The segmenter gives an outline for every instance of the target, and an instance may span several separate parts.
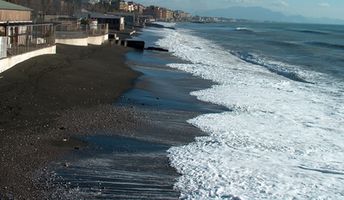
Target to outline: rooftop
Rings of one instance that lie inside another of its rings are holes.
[[[11,3],[1,0],[0,1],[0,10],[12,10],[27,11],[32,11],[32,9],[19,5]]]
[[[122,16],[118,16],[110,14],[106,14],[94,12],[90,12],[85,10],[82,10],[82,12],[76,15],[79,17],[86,18],[90,17],[91,18],[95,18],[112,19],[120,19],[121,17]]]

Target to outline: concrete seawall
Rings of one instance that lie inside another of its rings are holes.
[[[47,54],[56,54],[56,45],[54,45],[49,47],[48,47],[32,51],[22,54],[5,58],[1,59],[0,60],[0,73],[1,73],[11,68],[17,64],[18,64],[27,60],[34,57]]]
[[[93,36],[78,38],[57,38],[55,39],[55,43],[60,44],[71,45],[76,46],[80,46],[97,45],[101,45],[106,41],[108,40],[108,34],[103,35],[97,36]]]
[[[104,34],[106,35],[98,36],[92,36],[88,37],[88,44],[95,45],[101,45],[109,39],[108,34]]]
[[[88,37],[83,37],[85,38],[62,38],[60,39],[56,38],[55,41],[56,44],[61,44],[77,46],[88,46]]]

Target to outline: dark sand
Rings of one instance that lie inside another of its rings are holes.
[[[132,59],[145,65],[134,68],[143,74],[136,80],[138,73],[134,72],[123,63],[126,50],[118,46],[82,47],[58,46],[58,54],[34,58],[11,69],[0,75],[1,112],[0,119],[0,199],[63,199],[178,199],[180,193],[172,188],[179,175],[169,164],[166,151],[169,147],[186,144],[193,141],[195,137],[204,134],[199,130],[185,121],[206,112],[221,112],[223,108],[198,101],[195,97],[190,96],[189,92],[209,86],[211,82],[199,79],[185,73],[163,67],[164,63],[155,58],[144,64],[145,55],[131,51],[128,55],[135,55]],[[160,54],[153,57],[165,56]],[[158,62],[156,67],[154,62]]]
[[[59,45],[57,49],[57,55],[47,55],[34,58],[22,63],[7,71],[0,74],[0,195],[0,199],[43,199],[49,197],[49,187],[39,179],[42,175],[38,172],[44,172],[48,163],[61,157],[65,153],[83,146],[82,142],[70,138],[74,132],[59,123],[67,113],[83,113],[85,109],[97,110],[99,108],[107,107],[124,91],[130,88],[133,80],[138,75],[124,64],[124,55],[127,50],[121,47],[107,45],[100,47],[75,47]],[[121,117],[127,113],[118,111]],[[74,134],[82,134],[76,130]],[[73,128],[79,126],[75,123]],[[67,141],[63,141],[66,137]]]
[[[156,66],[157,59],[168,55],[151,52],[128,52],[128,63],[142,74],[135,82],[134,87],[123,94],[113,106],[101,106],[80,110],[72,110],[66,113],[58,123],[69,131],[85,133],[78,138],[89,144],[80,151],[76,151],[71,155],[50,165],[56,175],[52,180],[52,185],[59,186],[66,189],[58,191],[54,196],[63,199],[121,199],[126,200],[141,199],[178,199],[180,192],[174,189],[174,184],[179,175],[174,168],[170,167],[166,151],[172,146],[183,145],[193,141],[195,137],[204,134],[200,130],[185,122],[189,119],[208,112],[221,112],[225,108],[198,101],[196,97],[190,96],[189,92],[210,86],[211,82],[197,78],[183,72],[167,68],[164,63],[169,61],[160,62]],[[145,60],[152,55],[152,59]]]

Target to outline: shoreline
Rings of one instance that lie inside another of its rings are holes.
[[[15,141],[14,147],[19,149],[14,155],[10,154],[10,146],[0,148],[1,152],[7,152],[14,159],[12,163],[6,159],[7,166],[2,166],[1,177],[10,172],[12,177],[0,181],[0,197],[7,198],[66,199],[94,198],[86,193],[98,187],[97,194],[108,191],[110,196],[125,199],[139,196],[143,199],[178,199],[180,194],[173,186],[180,175],[170,164],[166,152],[170,147],[184,145],[194,141],[195,137],[205,135],[202,131],[186,122],[187,120],[208,112],[222,112],[223,107],[200,101],[188,93],[210,86],[211,82],[165,66],[169,62],[183,61],[169,54],[157,52],[135,52],[120,46],[82,47],[73,47],[61,45],[57,55],[57,63],[50,55],[49,58],[39,57],[14,68],[8,73],[16,78],[24,75],[25,80],[19,88],[23,90],[34,81],[30,73],[34,66],[41,66],[31,74],[41,77],[38,82],[21,98],[40,96],[52,85],[41,84],[42,79],[49,82],[47,77],[52,76],[65,84],[66,88],[50,91],[52,96],[44,97],[43,106],[49,112],[45,113],[42,109],[35,110],[37,105],[22,109],[18,109],[21,120],[16,119],[13,124],[4,122],[5,116],[1,116],[1,129],[4,123],[8,129],[12,129],[14,136],[0,142],[11,144]],[[103,172],[105,174],[109,171],[114,172],[105,178],[113,177],[109,181],[118,186],[92,185],[100,177],[92,171],[102,170],[104,166],[95,165],[98,158],[103,158],[102,163],[107,163],[112,159],[110,166],[114,166]],[[101,70],[112,68],[108,66],[98,69],[93,68],[99,63],[107,64],[114,62],[129,77],[123,78],[123,74],[105,73]],[[5,77],[0,82],[0,91],[7,91],[8,99],[19,93],[13,85],[12,91],[7,89],[10,84],[15,85],[15,81],[5,84],[3,80],[13,80],[13,77]],[[121,82],[114,87],[110,82],[121,76]],[[91,72],[80,75],[76,73],[85,68]],[[131,182],[135,187],[121,185],[124,179],[127,184]],[[64,68],[71,70],[75,73],[70,75],[63,71]],[[19,101],[23,107],[27,105],[15,97],[13,102]],[[116,58],[108,51],[115,49]],[[68,77],[67,81],[60,77],[61,73]],[[41,67],[42,64],[55,65],[51,67]],[[68,94],[68,99],[64,95],[56,97],[59,93]],[[140,194],[143,189],[151,192]],[[28,143],[22,152],[23,143]],[[114,176],[119,170],[121,175]],[[89,86],[89,82],[98,88]],[[22,126],[14,126],[15,122]],[[61,50],[67,51],[62,55]],[[6,135],[0,134],[3,139]],[[96,81],[95,77],[102,79]],[[30,109],[35,111],[30,114]],[[62,105],[56,105],[59,101]],[[86,173],[88,178],[84,179]],[[2,109],[7,108],[1,105]],[[25,158],[21,155],[29,156]]]
[[[163,63],[156,65],[149,62],[155,62],[155,58],[159,57],[163,60],[172,58],[167,54],[162,54],[155,52],[140,52],[130,51],[128,55],[128,61],[131,67],[142,74],[135,81],[134,87],[127,91],[111,106],[102,106],[76,111],[67,112],[61,119],[60,123],[71,131],[85,133],[77,138],[84,142],[88,145],[80,151],[74,151],[73,154],[63,160],[52,163],[51,167],[55,174],[51,184],[65,189],[64,193],[60,191],[56,196],[63,199],[176,199],[180,197],[180,192],[174,188],[175,180],[180,176],[174,168],[170,166],[167,151],[170,147],[184,145],[194,141],[195,137],[205,135],[201,130],[185,122],[189,119],[210,111],[215,112],[221,112],[223,108],[219,106],[199,101],[188,92],[213,83],[197,78],[184,72],[166,67]]]
[[[68,110],[79,110],[100,105],[109,105],[123,93],[129,89],[138,75],[125,64],[125,53],[130,50],[119,46],[111,46],[108,44],[100,46],[78,47],[59,45],[56,55],[41,56],[24,62],[1,74],[0,85],[1,100],[0,105],[0,158],[1,162],[0,169],[0,198],[33,198],[37,199],[44,198],[45,188],[36,185],[38,181],[33,179],[37,169],[47,170],[46,167],[50,162],[83,145],[78,140],[68,140],[74,132],[68,132],[66,127],[59,126],[58,118]]]

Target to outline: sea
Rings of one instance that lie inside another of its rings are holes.
[[[176,180],[175,189],[181,192],[180,199],[240,199],[244,200],[259,199],[344,199],[344,26],[330,25],[276,23],[232,23],[198,24],[188,23],[172,24],[164,24],[167,28],[147,28],[144,32],[157,39],[150,41],[152,45],[167,49],[173,55],[183,62],[168,63],[165,67],[181,70],[196,76],[213,82],[211,87],[191,92],[197,99],[226,107],[229,110],[218,113],[206,113],[186,121],[205,132],[207,136],[197,137],[192,143],[168,149],[168,155],[171,165],[182,175]]]
[[[167,48],[170,52],[148,51],[129,51],[126,56],[127,65],[141,74],[134,82],[134,86],[113,103],[114,109],[132,111],[134,116],[122,120],[134,120],[133,127],[128,129],[113,129],[100,128],[95,135],[78,138],[89,144],[81,150],[73,153],[71,160],[56,162],[54,184],[62,187],[62,192],[57,189],[56,196],[64,195],[69,199],[150,199],[226,200],[344,200],[344,26],[277,23],[223,23],[207,24],[185,23],[159,23],[166,28],[146,27],[133,39],[144,40],[147,47]]]

